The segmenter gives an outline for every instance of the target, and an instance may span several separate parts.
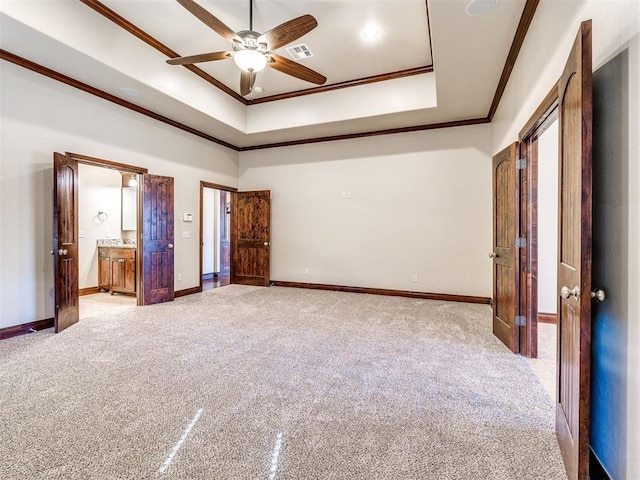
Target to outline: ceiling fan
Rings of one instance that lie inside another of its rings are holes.
[[[232,42],[232,51],[221,51],[173,58],[166,61],[172,65],[186,65],[201,62],[221,60],[232,58],[241,70],[240,89],[241,95],[245,96],[252,92],[255,82],[257,72],[268,66],[281,72],[306,81],[320,85],[326,83],[326,77],[296,62],[271,52],[303,36],[317,26],[317,20],[312,16],[307,14],[288,21],[270,30],[263,34],[253,31],[253,0],[249,0],[250,6],[250,20],[249,30],[235,32],[193,0],[177,0],[183,7],[224,38]]]

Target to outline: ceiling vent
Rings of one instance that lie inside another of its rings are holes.
[[[305,44],[294,45],[296,46],[287,47],[286,49],[290,56],[294,60],[302,60],[308,58],[313,57],[312,53]]]

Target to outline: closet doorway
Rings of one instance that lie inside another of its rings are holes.
[[[230,282],[231,270],[231,227],[232,193],[237,190],[229,187],[201,181],[200,186],[200,286],[202,291],[227,286]]]

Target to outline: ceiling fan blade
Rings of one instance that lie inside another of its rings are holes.
[[[241,96],[245,96],[252,92],[255,82],[256,76],[256,72],[248,72],[241,69],[241,79],[240,84]]]
[[[225,52],[216,52],[193,55],[189,56],[177,57],[170,59],[166,60],[167,63],[171,65],[182,65],[189,64],[226,59],[232,56],[231,52]]]
[[[270,54],[272,61],[268,62],[267,65],[281,72],[309,82],[321,85],[325,83],[327,79],[321,74],[285,57],[275,54]]]
[[[177,0],[182,6],[204,23],[215,31],[224,38],[232,42],[237,41],[242,42],[242,39],[232,30],[208,11],[194,1],[192,0]]]
[[[275,50],[303,36],[307,33],[315,28],[318,24],[316,20],[313,16],[307,14],[288,21],[268,31],[259,37],[259,41],[267,44],[269,50]]]

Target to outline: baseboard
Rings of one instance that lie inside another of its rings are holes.
[[[589,450],[589,476],[590,480],[611,480],[611,476],[607,472],[598,458],[591,448]]]
[[[557,314],[547,313],[540,313],[539,311],[537,319],[539,323],[543,323],[556,324],[557,322]]]
[[[489,305],[491,299],[487,297],[433,293],[371,288],[365,287],[356,287],[333,285],[306,283],[297,282],[277,281],[274,280],[270,283],[275,286],[337,291],[353,293],[360,293],[390,296],[396,296],[412,298],[468,303],[485,304]]]
[[[194,287],[187,289],[179,290],[174,292],[174,298],[177,298],[193,294],[202,292],[202,288],[199,286],[195,287]]]
[[[25,334],[53,327],[54,325],[54,317],[46,319],[28,323],[2,328],[0,330],[0,340]]]
[[[95,287],[86,287],[88,288],[79,289],[79,296],[87,295],[91,294],[100,293],[101,290],[97,286]]]

